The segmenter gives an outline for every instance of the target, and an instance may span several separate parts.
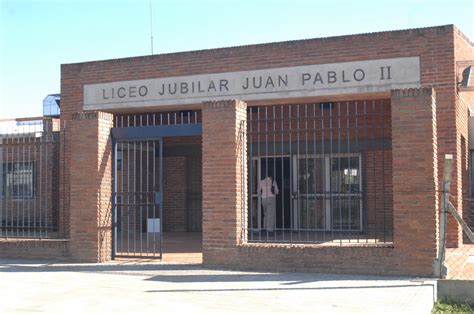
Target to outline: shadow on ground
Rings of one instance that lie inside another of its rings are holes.
[[[0,260],[0,272],[29,272],[33,273],[52,272],[79,272],[101,274],[110,274],[134,276],[145,276],[147,281],[178,283],[190,283],[209,282],[213,283],[250,282],[280,282],[281,285],[289,287],[293,285],[315,282],[330,281],[366,281],[370,280],[375,282],[386,281],[394,282],[401,281],[406,283],[407,279],[414,284],[394,284],[385,287],[413,287],[424,285],[425,280],[411,277],[396,277],[340,274],[306,273],[271,272],[236,271],[211,268],[207,268],[200,264],[165,264],[154,262],[147,263],[131,262],[92,264],[67,264],[51,262],[15,260]],[[362,286],[358,287],[347,287],[348,289],[357,288],[372,288],[377,286]],[[337,287],[326,288],[332,289]]]

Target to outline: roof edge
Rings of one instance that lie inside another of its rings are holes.
[[[453,24],[453,29],[455,33],[456,33],[467,42],[470,46],[474,48],[474,42],[473,42],[458,28],[454,25]]]
[[[165,57],[176,56],[210,54],[214,53],[216,54],[232,50],[236,50],[258,48],[269,46],[273,46],[275,47],[295,44],[295,43],[324,41],[331,40],[351,40],[359,38],[370,37],[384,36],[396,34],[404,34],[416,32],[422,33],[428,31],[448,31],[453,30],[458,32],[470,42],[469,39],[452,24],[425,27],[394,30],[343,35],[302,39],[254,44],[203,49],[173,52],[159,54],[136,56],[122,58],[118,58],[88,61],[73,63],[65,63],[60,65],[63,66],[80,65],[98,63],[110,63],[133,62]]]

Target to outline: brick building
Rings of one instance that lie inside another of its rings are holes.
[[[439,189],[445,154],[453,154],[452,202],[468,221],[470,215],[468,122],[474,95],[469,79],[474,57],[474,45],[454,25],[166,54],[61,65],[61,138],[59,153],[59,205],[57,211],[57,240],[49,239],[49,244],[32,239],[4,241],[0,247],[5,254],[18,255],[47,247],[50,253],[81,261],[106,261],[116,257],[160,257],[167,252],[166,241],[179,232],[185,241],[202,241],[203,262],[208,265],[244,268],[433,276],[433,259],[438,255],[440,194]],[[461,228],[449,217],[447,239],[448,247],[461,250],[464,246]]]

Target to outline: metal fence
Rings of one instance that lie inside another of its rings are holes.
[[[367,101],[357,101],[249,107],[247,120],[249,203],[243,226],[248,241],[281,242],[299,243],[303,242],[318,243],[324,242],[347,243],[373,243],[393,241],[392,169],[390,100],[371,100]]]
[[[53,119],[38,119],[32,120],[25,119],[21,120],[4,120],[0,122],[0,237],[57,237],[59,202],[59,120]]]

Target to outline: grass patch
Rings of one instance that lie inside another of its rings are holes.
[[[443,301],[437,300],[432,310],[432,313],[474,313],[474,304],[456,302],[452,301]]]

